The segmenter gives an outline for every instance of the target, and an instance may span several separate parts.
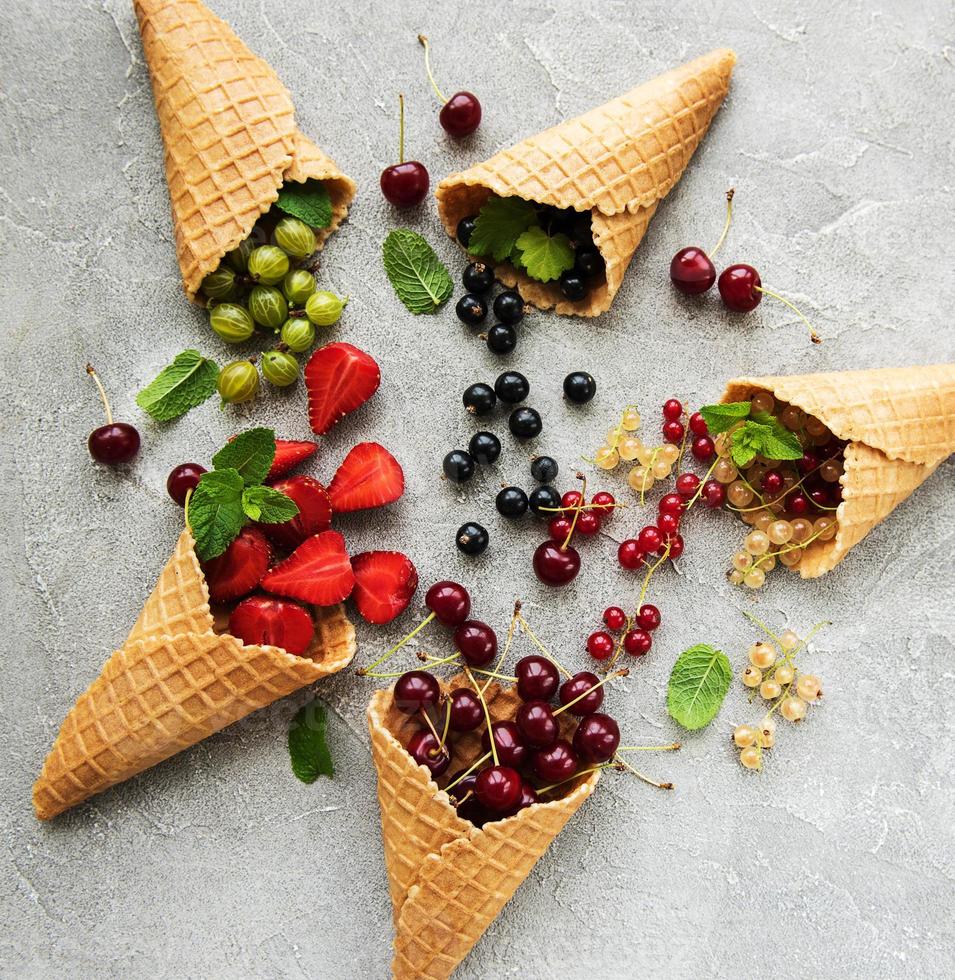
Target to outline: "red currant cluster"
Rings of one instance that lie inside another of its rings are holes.
[[[604,612],[602,617],[606,629],[593,632],[587,639],[586,648],[591,657],[599,661],[611,660],[608,667],[612,667],[622,652],[634,657],[644,656],[652,647],[652,634],[661,624],[661,615],[657,606],[643,602],[633,616],[629,616],[619,606],[609,606]],[[613,633],[619,634],[616,640]]]

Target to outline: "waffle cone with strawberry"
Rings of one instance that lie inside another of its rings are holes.
[[[716,50],[662,75],[589,112],[529,138],[460,173],[444,179],[436,190],[440,219],[452,237],[462,219],[477,213],[492,194],[502,198],[516,197],[542,205],[590,213],[593,242],[603,258],[604,272],[587,296],[575,302],[564,298],[556,283],[535,281],[508,261],[496,263],[494,272],[505,284],[516,286],[526,301],[542,309],[555,308],[557,313],[596,316],[609,308],[660,201],[675,186],[727,94],[736,55],[730,50]]]
[[[328,192],[332,211],[330,223],[315,231],[318,249],[344,219],[356,188],[325,153],[297,129],[291,97],[270,66],[252,53],[228,25],[197,0],[135,0],[145,58],[151,75],[156,108],[165,147],[165,166],[173,213],[177,253],[186,294],[194,300],[204,277],[218,267],[222,257],[246,239],[259,217],[272,207],[284,182],[322,181]]]
[[[811,541],[797,568],[803,578],[817,578],[835,567],[857,543],[911,494],[955,449],[955,364],[767,377],[744,377],[729,381],[722,402],[744,402],[760,391],[768,392],[780,403],[791,404],[825,425],[834,436],[845,441],[844,471],[840,479],[842,498],[835,513],[837,529],[832,539]]]

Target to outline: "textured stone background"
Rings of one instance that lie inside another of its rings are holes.
[[[528,569],[540,529],[503,527],[491,504],[499,480],[527,481],[527,455],[507,437],[501,462],[460,493],[438,481],[439,458],[476,428],[460,408],[460,390],[502,369],[450,311],[415,320],[396,302],[378,259],[386,230],[405,223],[424,232],[458,275],[462,257],[439,231],[433,203],[401,217],[382,204],[377,173],[396,156],[396,91],[409,96],[408,144],[437,178],[717,45],[733,45],[740,58],[730,98],[682,182],[660,209],[612,311],[593,323],[531,314],[511,363],[527,374],[546,429],[538,443],[566,466],[595,446],[622,403],[638,401],[653,432],[665,396],[711,401],[737,372],[775,373],[953,360],[953,11],[946,1],[809,3],[709,1],[405,3],[215,0],[213,5],[279,73],[295,95],[299,121],[361,185],[351,219],[323,258],[322,283],[354,297],[335,334],[372,351],[385,378],[374,401],[334,430],[312,472],[326,479],[351,443],[372,436],[396,451],[409,477],[405,499],[372,519],[343,521],[352,548],[401,546],[418,562],[423,582],[454,576],[474,589],[477,615],[501,626],[516,595],[543,637],[575,665],[604,605],[634,594],[606,539],[583,545],[585,569],[573,587],[555,595],[537,587]],[[3,734],[0,971],[11,976],[385,976],[389,962],[390,914],[363,711],[372,687],[349,672],[320,687],[331,707],[337,778],[304,787],[289,774],[285,741],[287,720],[309,691],[246,721],[45,827],[34,821],[28,791],[65,712],[130,626],[182,524],[163,487],[167,470],[184,459],[205,460],[237,427],[266,422],[292,438],[308,436],[302,388],[223,414],[211,403],[162,428],[135,409],[134,393],[184,346],[224,359],[229,354],[182,296],[174,255],[158,132],[134,18],[127,0],[13,0],[0,7],[0,195],[4,515],[0,716]],[[718,643],[741,665],[752,634],[742,610],[800,629],[834,620],[806,662],[825,679],[826,700],[797,731],[784,724],[763,775],[744,773],[727,741],[731,724],[757,717],[735,684],[717,721],[674,754],[644,758],[646,771],[677,783],[672,794],[612,775],[552,848],[461,969],[460,976],[794,976],[921,977],[950,975],[955,949],[955,849],[952,547],[955,513],[950,461],[824,581],[803,583],[779,572],[756,597],[729,588],[722,572],[741,531],[727,518],[699,515],[678,570],[661,576],[655,595],[665,618],[654,651],[609,698],[630,740],[683,738],[664,712],[665,683],[675,655],[696,640]],[[675,248],[713,242],[722,221],[722,191],[737,186],[737,219],[722,259],[751,261],[809,311],[827,343],[815,349],[787,309],[768,301],[745,320],[725,316],[713,298],[683,303],[664,281]],[[145,437],[141,457],[124,473],[92,466],[84,442],[100,411],[82,365],[99,366],[119,417],[134,420]],[[485,105],[486,123],[470,144],[449,144],[439,129],[414,34],[429,32],[442,85],[473,87]],[[564,407],[558,384],[570,368],[590,369],[600,384],[599,397],[583,411]],[[452,532],[467,517],[486,521],[494,543],[479,562],[458,558]],[[413,610],[392,630],[358,629],[366,662],[416,616]]]

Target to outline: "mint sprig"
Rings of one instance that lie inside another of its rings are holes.
[[[136,404],[159,422],[168,421],[178,417],[207,400],[216,391],[219,369],[215,362],[194,350],[190,349],[182,352],[148,385],[136,396]]]
[[[300,709],[291,722],[288,735],[288,744],[292,771],[297,778],[306,783],[312,783],[321,775],[332,777],[334,773],[332,758],[326,739],[327,715],[324,705],[316,699]]]
[[[278,198],[275,203],[278,208],[288,214],[298,218],[313,228],[325,228],[330,225],[332,218],[332,205],[326,185],[320,180],[311,178],[302,183],[291,182],[280,187]]]
[[[696,730],[704,727],[711,722],[718,712],[729,688],[732,677],[732,670],[728,659],[724,653],[706,644],[698,644],[685,651],[679,656],[672,669],[668,685],[667,702],[668,713],[683,727],[690,730]]]
[[[559,278],[562,273],[573,267],[575,259],[573,246],[568,236],[562,233],[550,235],[541,227],[532,227],[523,232],[517,240],[515,250],[519,252],[521,264],[530,277],[541,282],[548,282]]]
[[[703,406],[700,411],[712,436],[730,430],[730,454],[737,467],[745,467],[758,455],[775,460],[794,460],[802,457],[803,450],[797,436],[782,425],[777,417],[765,412],[752,412],[751,401]]]
[[[509,258],[521,235],[537,222],[537,211],[533,203],[516,197],[503,198],[492,195],[480,209],[467,249],[474,255],[491,256],[499,262]]]
[[[223,554],[249,521],[261,523],[286,523],[300,512],[293,500],[279,491],[261,484],[270,470],[276,449],[274,431],[258,427],[239,434],[212,458],[214,469],[203,474],[187,502],[186,519],[195,541],[197,555],[204,562]]]
[[[387,275],[397,295],[410,312],[417,314],[435,312],[453,293],[453,284],[450,274],[426,240],[420,235],[408,229],[396,229],[389,233],[383,245],[383,259]]]

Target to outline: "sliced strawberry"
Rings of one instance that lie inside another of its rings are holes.
[[[314,623],[309,612],[297,603],[263,596],[252,596],[239,603],[230,615],[228,632],[246,644],[269,645],[279,647],[294,655],[303,655],[308,651],[314,636]]]
[[[272,480],[284,475],[315,454],[318,448],[318,443],[311,441],[295,441],[276,439],[276,453],[271,467],[267,476],[267,480]]]
[[[381,625],[389,623],[406,609],[417,587],[418,578],[415,566],[405,555],[394,551],[373,551],[360,554],[351,559],[355,577],[354,601],[359,612],[368,622]]]
[[[404,488],[404,476],[400,463],[383,447],[377,443],[367,442],[356,445],[348,454],[338,469],[328,489],[334,513],[342,513],[381,506],[395,501],[402,495]]]
[[[242,597],[255,589],[268,569],[271,553],[271,548],[266,538],[258,528],[246,525],[222,555],[204,562],[202,566],[211,601],[220,602]]]
[[[379,366],[369,355],[348,343],[334,342],[316,350],[308,361],[304,374],[308,395],[310,423],[313,431],[320,435],[327,433],[337,421],[360,406],[377,391],[381,378]]]
[[[355,580],[342,535],[335,531],[328,530],[307,539],[285,560],[267,572],[261,581],[262,588],[270,592],[322,606],[332,605],[342,601],[349,596],[353,589]]]
[[[329,495],[323,485],[313,478],[301,474],[272,484],[273,488],[289,496],[299,508],[299,514],[287,522],[280,524],[265,524],[259,525],[273,544],[285,551],[292,551],[307,538],[330,528],[332,512]]]

